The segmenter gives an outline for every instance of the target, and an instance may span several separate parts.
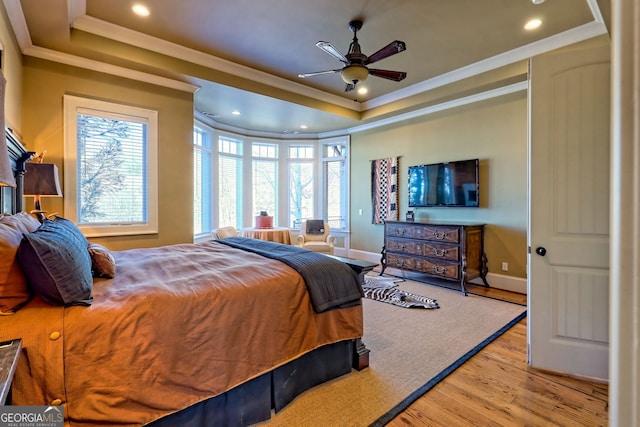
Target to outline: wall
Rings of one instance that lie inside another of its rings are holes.
[[[526,277],[527,242],[527,104],[526,90],[435,113],[400,123],[353,134],[351,140],[351,249],[379,254],[383,245],[383,226],[371,224],[372,212],[371,203],[370,160],[399,156],[399,187],[401,220],[408,209],[407,192],[408,166],[420,164],[474,158],[480,158],[480,208],[420,208],[416,210],[416,220],[460,221],[485,223],[485,248],[490,272],[521,278]],[[501,271],[501,262],[509,262],[509,272]]]
[[[5,126],[13,130],[16,135],[20,135],[22,127],[21,107],[22,103],[22,56],[10,26],[9,20],[3,7],[0,4],[0,47],[2,58],[1,68],[6,80],[5,101]]]
[[[193,181],[192,170],[193,94],[126,79],[30,57],[25,57],[23,72],[23,142],[29,150],[39,152],[46,149],[45,161],[57,164],[61,174],[60,179],[63,183],[64,171],[63,163],[64,141],[63,116],[63,95],[68,94],[126,104],[158,111],[159,123],[158,185],[159,211],[159,233],[151,235],[129,236],[92,239],[114,250],[193,242]],[[62,198],[45,198],[42,205],[48,212],[58,212],[64,215]],[[28,207],[33,201],[28,197],[25,201]]]

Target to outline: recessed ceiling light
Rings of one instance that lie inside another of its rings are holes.
[[[365,87],[359,87],[358,89],[358,93],[362,95],[366,94],[368,93],[368,89]]]
[[[532,19],[527,22],[524,26],[525,29],[528,30],[532,30],[537,28],[541,26],[542,22],[541,20],[536,18],[537,19]]]
[[[304,124],[299,127],[302,129],[307,129],[307,125],[304,125]]]
[[[236,110],[232,111],[232,114],[235,115],[239,115],[241,114],[240,111]]]
[[[141,4],[134,4],[132,7],[133,12],[139,16],[141,16],[145,17],[150,15],[150,11],[149,8]]]

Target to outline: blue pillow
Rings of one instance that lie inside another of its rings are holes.
[[[57,216],[54,220],[45,219],[40,227],[33,233],[24,234],[17,253],[18,260],[30,286],[45,302],[55,305],[90,305],[92,301],[91,293],[93,284],[92,273],[92,264],[88,248],[89,242],[73,222]]]

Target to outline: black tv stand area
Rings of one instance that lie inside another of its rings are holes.
[[[460,282],[462,294],[467,295],[465,284],[470,280],[480,277],[486,287],[490,286],[486,279],[488,271],[487,260],[484,250],[484,224],[440,223],[391,221],[386,221],[381,263],[381,276],[387,267],[422,273],[435,278]]]

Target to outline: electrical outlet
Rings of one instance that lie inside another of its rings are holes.
[[[509,269],[509,267],[508,262],[502,262],[502,263],[501,267],[502,271],[508,271]]]

